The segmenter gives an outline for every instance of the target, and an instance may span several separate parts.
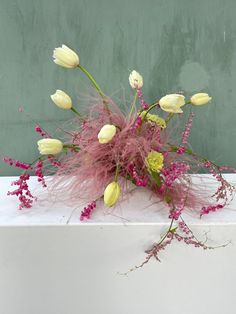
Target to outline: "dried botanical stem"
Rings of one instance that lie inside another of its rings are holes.
[[[136,90],[134,97],[131,108],[129,115],[129,119],[128,117],[129,121],[132,117],[135,107],[135,106],[137,99],[138,95],[137,97],[137,92]]]

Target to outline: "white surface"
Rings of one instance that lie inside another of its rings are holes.
[[[38,200],[31,209],[18,210],[18,199],[14,196],[7,196],[7,191],[15,189],[10,184],[17,178],[13,177],[0,177],[0,184],[1,189],[0,194],[0,226],[37,225],[44,225],[87,224],[118,224],[116,223],[125,224],[136,223],[145,224],[158,224],[169,223],[168,212],[162,203],[158,203],[158,200],[143,188],[137,188],[132,191],[129,196],[124,198],[114,209],[104,209],[102,202],[99,203],[97,209],[95,210],[91,220],[81,223],[79,219],[81,210],[87,203],[78,199],[78,207],[71,207],[64,203],[49,199],[49,195],[46,189],[41,188],[41,185],[37,182],[35,177],[31,177],[30,184],[33,195],[37,196]],[[190,223],[198,224],[225,223],[236,223],[236,197],[230,205],[214,214],[205,216],[201,219],[194,215],[186,214],[186,220]],[[192,176],[194,181],[204,186],[209,184],[213,192],[213,181],[209,179],[210,175],[201,175],[201,177],[197,176]],[[236,174],[226,174],[225,176],[229,182],[236,182]]]
[[[10,178],[1,178],[0,247],[0,314],[140,314],[235,314],[236,249],[233,244],[224,248],[207,251],[176,243],[160,254],[163,263],[152,261],[142,269],[125,276],[119,274],[142,262],[145,257],[144,251],[155,241],[159,239],[160,235],[166,227],[166,214],[157,209],[157,204],[145,209],[142,207],[150,197],[145,193],[134,193],[128,204],[122,205],[117,210],[123,219],[110,215],[103,216],[101,210],[96,212],[93,223],[83,225],[79,221],[79,210],[74,211],[69,224],[66,224],[73,209],[57,204],[49,208],[41,201],[30,210],[18,212],[16,199],[5,195],[9,185]],[[236,205],[234,201],[228,209],[200,220],[189,216],[187,218],[195,234],[200,237],[206,232],[214,245],[236,241]],[[126,219],[140,223],[123,223]],[[233,175],[230,179],[236,181]]]

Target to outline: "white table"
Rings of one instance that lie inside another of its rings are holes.
[[[61,204],[45,201],[47,194],[38,190],[39,200],[31,210],[17,211],[17,202],[15,198],[5,196],[11,182],[15,178],[4,177],[0,179],[0,296],[0,314],[7,314],[127,314],[159,314],[231,314],[235,313],[236,251],[234,245],[229,245],[225,248],[205,251],[175,243],[160,255],[162,262],[152,261],[142,269],[125,276],[119,274],[142,262],[145,256],[144,250],[157,240],[168,225],[166,214],[150,198],[150,194],[141,189],[134,191],[129,199],[123,202],[114,212],[108,213],[98,209],[89,223],[80,223],[79,218],[82,202],[77,209]],[[236,242],[236,199],[228,208],[200,220],[187,214],[185,218],[198,237],[209,230],[208,236],[218,245],[229,241]],[[236,175],[226,175],[230,181],[236,181]],[[37,186],[33,181],[32,186]]]

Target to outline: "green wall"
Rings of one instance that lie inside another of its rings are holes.
[[[80,106],[79,94],[88,92],[88,83],[78,70],[68,70],[57,66],[51,61],[53,48],[65,43],[79,53],[82,64],[92,72],[106,93],[111,95],[120,91],[129,100],[130,90],[127,79],[130,70],[135,69],[142,73],[145,82],[144,91],[147,100],[150,101],[164,94],[183,90],[188,96],[199,90],[208,92],[215,98],[209,106],[198,108],[191,137],[192,148],[196,151],[221,163],[236,166],[236,127],[235,123],[236,111],[235,91],[236,79],[236,49],[235,45],[236,35],[236,0],[221,0],[128,0],[124,1],[104,0],[0,0],[0,91],[1,95],[0,134],[0,156],[9,155],[29,162],[38,154],[35,143],[38,138],[34,131],[34,124],[31,120],[36,120],[51,132],[65,120],[71,117],[71,113],[57,109],[50,101],[49,96],[56,88],[66,90]],[[18,171],[0,163],[0,175],[17,175]],[[18,106],[23,106],[28,114],[18,113]]]

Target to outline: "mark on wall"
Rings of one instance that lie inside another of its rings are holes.
[[[181,89],[185,91],[193,92],[196,91],[200,91],[204,89],[208,86],[209,79],[209,75],[203,67],[203,66],[196,62],[192,62],[188,61],[182,66],[179,77],[179,84]]]

